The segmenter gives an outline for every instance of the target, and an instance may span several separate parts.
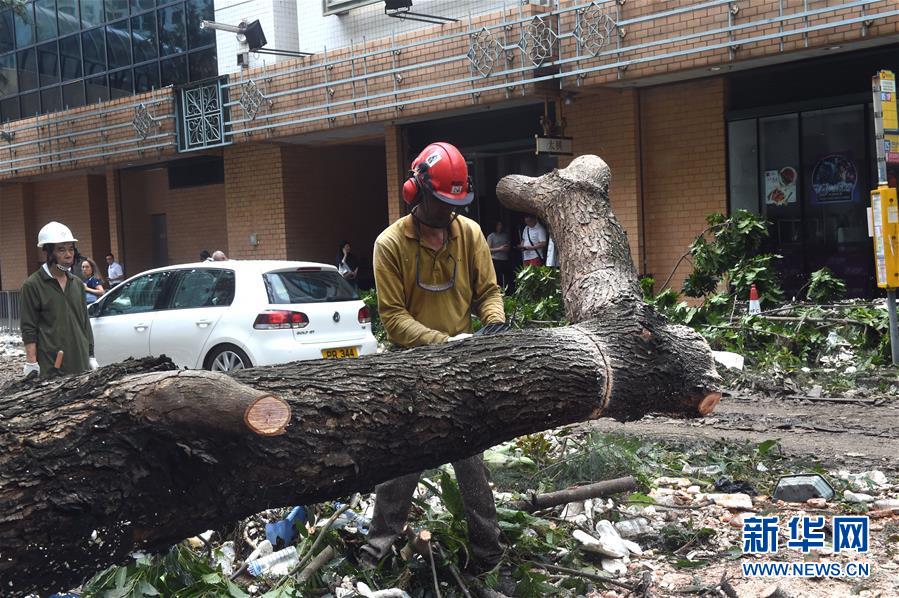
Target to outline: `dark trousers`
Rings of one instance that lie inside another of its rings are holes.
[[[493,260],[493,263],[496,275],[497,284],[504,289],[511,289],[514,283],[513,265],[511,260]]]
[[[500,531],[498,526],[494,498],[488,483],[487,470],[480,453],[469,458],[452,463],[467,516],[469,542],[473,561],[484,567],[491,567],[500,561],[503,551],[499,541]],[[377,485],[375,505],[366,545],[362,549],[370,560],[376,561],[386,556],[397,537],[402,533],[411,507],[413,495],[421,474],[413,473]]]

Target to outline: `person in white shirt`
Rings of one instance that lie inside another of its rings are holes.
[[[124,274],[122,266],[117,262],[116,263],[113,253],[107,253],[105,258],[108,265],[107,278],[109,282],[110,288],[114,287],[124,281]]]
[[[546,250],[548,239],[547,231],[534,215],[528,215],[524,217],[526,225],[522,231],[521,238],[521,244],[517,246],[522,252],[522,259],[524,265],[542,266],[545,262]]]
[[[512,282],[512,263],[510,259],[510,253],[511,245],[509,234],[503,230],[503,223],[497,220],[494,231],[487,236],[487,242],[489,246],[498,284],[503,288],[508,288]]]

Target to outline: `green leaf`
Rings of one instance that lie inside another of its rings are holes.
[[[652,497],[642,493],[636,492],[628,496],[627,502],[631,503],[652,505],[657,503],[655,501]]]
[[[756,449],[757,453],[761,456],[765,456],[769,452],[777,445],[778,441],[777,439],[770,439],[760,443],[756,445]]]
[[[249,595],[242,591],[239,587],[229,580],[226,580],[226,586],[228,590],[228,593],[231,598],[248,598]]]
[[[137,585],[136,590],[137,595],[142,596],[157,596],[161,594],[158,591],[150,582],[145,579],[141,579]]]
[[[452,514],[454,518],[460,519],[464,517],[464,505],[457,484],[447,472],[441,472],[440,482],[441,490],[441,498],[448,511]]]
[[[223,579],[220,573],[216,572],[201,575],[201,579],[205,584],[216,585],[222,583]]]
[[[674,564],[674,566],[680,569],[695,569],[702,568],[708,565],[709,561],[700,559],[691,561],[686,559],[678,559]]]

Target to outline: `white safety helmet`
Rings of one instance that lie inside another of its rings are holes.
[[[51,221],[42,228],[39,232],[37,246],[40,248],[47,244],[56,244],[60,243],[77,242],[69,228],[61,223],[55,221]]]

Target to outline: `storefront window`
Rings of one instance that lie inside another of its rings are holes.
[[[731,213],[741,210],[746,210],[758,214],[760,205],[758,188],[758,154],[757,123],[756,119],[747,119],[728,123],[729,165],[730,206]]]

